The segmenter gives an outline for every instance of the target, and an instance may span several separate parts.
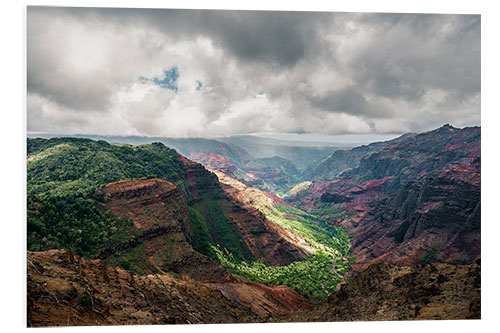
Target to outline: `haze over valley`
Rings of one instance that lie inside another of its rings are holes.
[[[51,326],[299,322],[318,321],[481,319],[481,128],[480,49],[481,17],[477,15],[347,13],[95,8],[29,7],[27,17],[27,326]]]

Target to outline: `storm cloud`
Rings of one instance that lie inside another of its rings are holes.
[[[218,136],[253,133],[312,133],[333,134],[356,133],[398,133],[427,130],[449,123],[458,127],[480,124],[480,54],[481,18],[477,15],[390,14],[142,9],[113,9],[28,7],[27,28],[27,91],[28,131],[67,134],[139,135],[179,137],[198,136]]]

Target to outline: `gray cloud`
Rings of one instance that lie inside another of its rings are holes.
[[[329,112],[340,113],[345,113],[358,116],[377,117],[386,117],[391,115],[390,111],[374,103],[369,103],[366,99],[356,88],[349,87],[342,89],[329,92],[326,96],[321,98],[315,97],[311,97],[310,100],[311,104],[315,107]]]
[[[389,97],[402,97],[413,100],[419,98],[429,89],[444,89],[456,91],[462,96],[466,97],[479,92],[480,83],[480,16],[450,15],[405,15],[401,16],[385,14],[379,14],[372,17],[368,20],[376,29],[375,37],[365,44],[362,51],[354,58],[352,69],[358,83],[378,94]]]
[[[316,133],[334,134],[375,132],[388,133],[430,129],[449,122],[457,126],[480,124],[480,50],[481,18],[476,15],[366,14],[342,13],[119,9],[29,7],[27,37],[28,130],[110,134],[127,134],[181,136],[211,136],[261,132]],[[139,84],[139,77],[160,77],[165,69],[179,67],[178,91],[174,92],[151,84]],[[198,82],[203,82],[202,88],[197,90]]]

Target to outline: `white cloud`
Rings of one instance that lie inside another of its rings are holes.
[[[476,125],[480,123],[479,47],[477,18],[472,16],[423,16],[352,14],[289,14],[269,13],[262,17],[245,13],[172,11],[149,12],[35,8],[28,9],[28,130],[34,132],[167,136],[213,136],[249,133],[380,133],[430,129],[448,122],[456,126]],[[177,92],[163,88],[144,78],[160,77],[174,66],[178,68]],[[467,50],[450,59],[458,50]]]

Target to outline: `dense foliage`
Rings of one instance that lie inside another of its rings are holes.
[[[60,248],[73,249],[77,254],[92,257],[98,257],[103,250],[131,240],[138,235],[130,220],[120,218],[103,208],[101,203],[91,198],[87,198],[78,193],[74,195],[60,196],[46,196],[36,201],[29,197],[28,206],[27,229],[28,235],[28,250],[36,251]]]
[[[326,221],[292,206],[282,205],[280,206],[269,206],[261,210],[269,220],[302,236],[315,252],[303,261],[294,262],[286,266],[273,266],[267,265],[257,260],[251,260],[238,258],[231,252],[217,246],[211,246],[211,255],[234,274],[245,280],[258,282],[271,285],[287,285],[306,297],[310,299],[324,299],[336,290],[337,284],[343,280],[343,276],[349,269],[354,260],[349,254],[350,246],[350,238],[343,228],[331,225]]]
[[[97,186],[124,179],[146,178],[155,177],[179,182],[185,170],[175,151],[157,143],[139,146],[123,145],[111,145],[107,142],[73,138],[56,138],[51,140],[41,139],[28,139],[27,146],[28,156],[27,160],[28,234],[28,250],[44,250],[58,248],[68,248],[81,255],[92,257],[98,257],[102,251],[130,241],[138,235],[131,222],[115,216],[105,209],[103,203],[93,195]]]
[[[307,298],[320,300],[326,298],[335,291],[338,283],[342,281],[342,275],[348,271],[353,258],[348,258],[336,257],[325,251],[318,251],[302,261],[294,262],[286,266],[269,266],[257,260],[251,261],[244,261],[236,259],[230,252],[214,247],[213,250],[218,260],[234,274],[245,280],[258,282],[269,285],[285,285],[290,287]]]
[[[188,232],[191,239],[191,243],[194,249],[215,259],[217,259],[213,250],[214,247],[219,247],[232,254],[233,258],[240,260],[251,260],[255,259],[246,245],[242,240],[242,235],[237,225],[229,222],[228,218],[224,214],[223,206],[224,202],[212,199],[206,193],[199,202],[189,207],[190,229]]]
[[[95,141],[87,139],[69,138],[55,138],[50,140],[40,139],[28,139],[28,153],[27,166],[28,180],[27,185],[28,195],[51,196],[63,196],[76,193],[87,194],[91,193],[96,186],[120,180],[157,177],[175,182],[182,178],[185,169],[182,162],[178,159],[176,151],[168,148],[160,143],[155,143],[137,146],[127,145],[112,145],[104,141]]]
[[[187,236],[194,249],[213,258],[242,279],[275,285],[282,284],[289,286],[310,299],[322,299],[335,291],[335,287],[349,267],[352,259],[348,257],[350,239],[343,229],[331,225],[322,219],[291,206],[268,206],[263,212],[269,220],[302,236],[315,252],[305,260],[280,267],[269,266],[256,259],[246,245],[237,225],[230,222],[224,211],[230,208],[230,202],[218,193],[214,193],[212,174],[207,173],[207,183],[200,187],[198,200],[193,200],[187,176],[187,170],[175,151],[157,143],[135,146],[126,144],[112,145],[104,141],[74,138],[55,138],[50,140],[42,139],[28,139],[27,173],[28,221],[28,250],[37,251],[58,248],[70,249],[81,255],[93,258],[105,256],[109,263],[141,274],[156,270],[147,264],[145,245],[140,243],[128,248],[121,245],[135,241],[139,233],[130,221],[117,217],[105,209],[103,199],[95,196],[96,187],[112,182],[126,179],[161,178],[175,183],[188,201],[189,224]]]

